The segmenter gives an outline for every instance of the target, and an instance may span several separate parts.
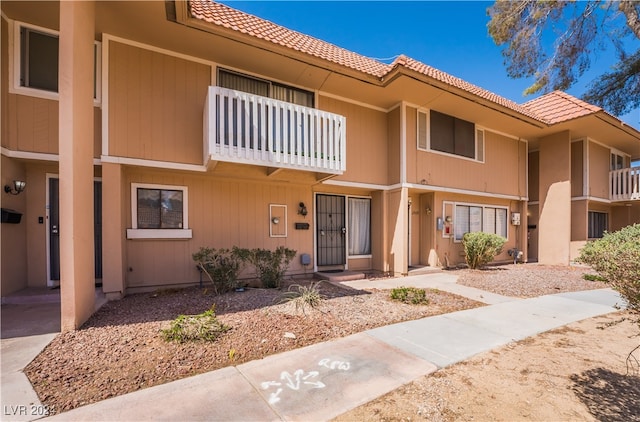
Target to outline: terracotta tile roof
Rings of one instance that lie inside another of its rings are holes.
[[[505,107],[536,120],[540,120],[533,112],[512,101],[418,61],[402,55],[395,59],[393,63],[386,64],[336,46],[332,44],[281,26],[266,20],[209,0],[191,0],[189,4],[191,14],[194,18],[286,47],[351,69],[375,77],[382,78],[398,67],[406,68]]]
[[[336,46],[332,44],[281,26],[264,19],[245,13],[222,4],[207,0],[193,0],[189,2],[191,15],[195,18],[226,28],[261,39],[347,67],[377,77],[381,77],[388,71],[389,65],[377,61]]]
[[[527,102],[522,105],[548,124],[555,124],[603,111],[600,107],[590,104],[561,91],[554,91]]]

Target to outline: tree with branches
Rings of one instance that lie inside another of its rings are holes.
[[[592,81],[583,97],[585,101],[595,104],[616,115],[622,115],[640,106],[640,2],[632,0],[615,1],[603,0],[582,2],[568,1],[513,0],[509,1],[496,1],[487,11],[490,18],[488,25],[489,33],[497,45],[504,46],[502,51],[508,75],[513,78],[534,77],[534,83],[524,91],[526,95],[554,90],[567,90],[590,68],[593,57],[600,51],[613,47],[619,60],[610,70]],[[551,49],[544,48],[553,40]]]

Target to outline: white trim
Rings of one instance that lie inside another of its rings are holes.
[[[508,242],[509,238],[510,215],[511,211],[509,206],[498,205],[490,204],[485,204],[462,202],[453,202],[453,214],[452,218],[453,222],[453,229],[450,237],[452,237],[454,243],[462,243],[462,239],[458,240],[455,237],[455,230],[457,210],[456,211],[457,206],[464,206],[471,207],[482,208],[482,227],[484,225],[484,212],[485,208],[502,209],[506,210],[506,217],[505,221],[506,229],[506,239]],[[484,231],[484,227],[482,228],[481,232],[488,233]]]
[[[192,239],[192,229],[127,229],[126,231],[127,239]]]
[[[540,201],[531,201],[527,203],[527,207],[528,206],[530,205],[535,206],[540,204]]]
[[[26,159],[31,160],[46,161],[59,162],[59,154],[42,153],[22,151],[17,151],[8,149],[2,146],[0,149],[2,155],[11,158]],[[101,165],[102,163],[101,159],[93,158],[93,165]]]
[[[199,172],[207,172],[207,167],[203,165],[190,164],[171,162],[151,160],[132,158],[113,156],[107,156],[103,155],[101,158],[101,163],[110,163],[146,167],[160,168],[165,169],[190,171]]]
[[[22,86],[20,82],[21,66],[21,39],[20,32],[21,28],[27,28],[45,34],[57,37],[59,40],[60,31],[47,28],[16,20],[8,20],[9,26],[8,36],[9,46],[9,70],[10,76],[9,89],[9,93],[59,101],[59,92],[50,91],[34,88]],[[99,107],[101,103],[101,42],[94,39],[95,57],[96,61],[95,68],[96,72],[94,82],[95,95],[94,98],[94,107]]]
[[[269,204],[269,237],[274,238],[284,238],[288,237],[288,208],[286,204]],[[279,221],[277,225],[284,224],[284,234],[274,234],[274,227],[276,224],[272,221],[273,217],[273,208],[284,208],[284,216],[283,214],[284,221]]]
[[[383,185],[357,182],[343,181],[330,179],[321,182],[322,184],[327,185],[344,187],[361,189],[378,190],[384,191],[389,190],[400,188],[401,186],[400,184],[392,185]]]
[[[417,147],[417,150],[436,154],[483,164],[485,163],[486,149],[485,136],[483,136],[483,156],[481,161],[477,156],[478,150],[477,130],[481,130],[484,134],[485,128],[473,122],[459,118],[455,116],[427,108],[417,108],[416,121],[418,120],[418,114],[423,113],[427,115],[427,132],[426,130],[427,143],[426,141],[427,149]],[[435,111],[441,114],[473,124],[474,146],[474,158],[472,158],[456,154],[449,153],[433,149],[431,146],[431,124],[430,115],[431,111]],[[416,132],[416,145],[419,145],[418,134]]]
[[[132,228],[127,230],[127,239],[188,239],[192,238],[192,231],[189,227],[189,223],[188,218],[189,214],[188,199],[188,187],[185,186],[139,183],[131,183],[131,205]],[[137,188],[148,189],[175,190],[179,190],[183,192],[183,228],[179,229],[138,229],[137,224]]]
[[[582,196],[580,197],[573,197],[572,196],[571,201],[585,201],[599,202],[609,204],[613,203],[614,202],[608,199],[601,198],[590,196]]]
[[[528,196],[511,195],[505,194],[485,192],[439,186],[423,184],[408,183],[389,185],[383,185],[344,181],[334,180],[327,180],[322,182],[322,184],[334,186],[353,188],[374,190],[383,191],[390,191],[399,189],[404,187],[414,189],[426,191],[454,193],[475,196],[522,201],[528,201]]]
[[[46,263],[46,277],[47,287],[56,287],[57,284],[51,279],[51,262],[50,237],[50,194],[49,190],[50,179],[55,178],[59,179],[59,175],[52,173],[45,173],[45,221]]]
[[[417,184],[406,184],[402,187],[407,187],[415,189],[431,191],[438,192],[442,192],[460,194],[492,198],[501,199],[505,199],[521,201],[527,201],[528,197],[495,193],[476,191],[461,189],[429,185]]]

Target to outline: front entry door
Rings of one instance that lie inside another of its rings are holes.
[[[49,228],[49,274],[48,287],[54,287],[59,285],[60,277],[60,225],[59,202],[59,179],[51,177],[49,180]],[[102,242],[101,235],[102,231],[101,224],[102,194],[100,181],[94,181],[94,231],[95,277],[97,283],[102,277]]]
[[[316,195],[316,211],[317,231],[316,235],[317,243],[317,266],[323,266],[345,265],[346,261],[346,240],[345,207],[345,197],[333,195]]]

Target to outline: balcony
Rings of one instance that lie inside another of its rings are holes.
[[[611,201],[619,201],[640,200],[640,167],[632,167],[634,168],[629,168],[611,171],[609,174],[610,198]]]
[[[272,169],[294,169],[332,175],[340,175],[346,170],[346,118],[339,115],[282,101],[210,85],[205,105],[204,116],[204,163],[220,161],[265,166]]]

